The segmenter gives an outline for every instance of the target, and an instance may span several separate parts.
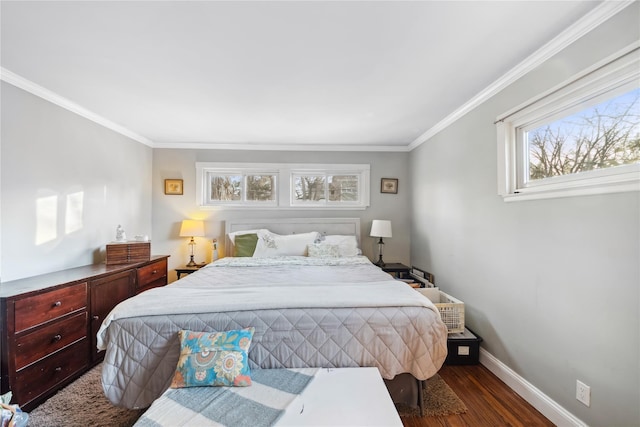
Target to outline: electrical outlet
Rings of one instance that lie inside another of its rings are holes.
[[[578,380],[577,379],[576,386],[576,399],[588,407],[590,406],[590,395],[591,391],[590,386],[587,385]]]

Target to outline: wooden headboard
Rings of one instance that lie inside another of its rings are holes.
[[[276,219],[239,219],[227,220],[225,223],[225,248],[226,256],[232,256],[233,246],[228,238],[228,233],[245,230],[260,229],[267,229],[277,234],[285,235],[315,231],[319,232],[324,235],[355,235],[360,246],[360,218],[292,218],[287,219],[281,218]]]

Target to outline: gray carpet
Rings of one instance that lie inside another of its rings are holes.
[[[100,364],[32,411],[29,418],[29,427],[131,427],[145,410],[131,410],[115,407],[104,396],[101,385],[101,366]],[[442,379],[437,375],[426,382],[425,397],[425,416],[439,416],[466,412],[465,405]],[[418,411],[409,407],[397,406],[400,416],[418,416]]]

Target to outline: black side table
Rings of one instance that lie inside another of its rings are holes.
[[[380,267],[382,270],[390,274],[399,279],[409,278],[410,268],[404,264],[398,263],[386,263],[384,266]]]
[[[183,274],[187,275],[192,273],[196,271],[205,265],[206,265],[204,262],[203,264],[197,265],[193,267],[188,267],[176,268],[175,270],[177,275],[177,279],[180,279]]]

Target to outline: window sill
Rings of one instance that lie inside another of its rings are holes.
[[[502,195],[504,202],[512,202],[569,197],[605,194],[625,192],[640,192],[640,177],[635,179],[621,182],[614,182],[606,184],[589,185],[585,185],[568,188],[531,188],[523,189],[515,193]]]
[[[369,206],[328,206],[324,207],[316,206],[275,206],[271,205],[267,206],[229,205],[211,206],[212,205],[203,205],[199,206],[199,210],[274,210],[283,211],[287,210],[294,211],[300,211],[304,210],[311,211],[344,211],[349,210],[353,211],[358,210],[366,210]]]

